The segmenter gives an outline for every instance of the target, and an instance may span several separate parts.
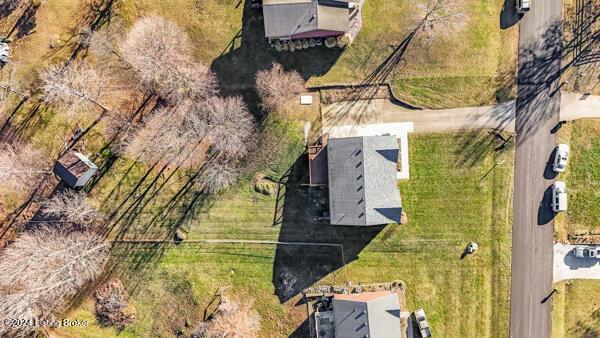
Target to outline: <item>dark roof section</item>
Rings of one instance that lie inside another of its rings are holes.
[[[401,337],[400,324],[400,308],[397,294],[387,291],[379,291],[359,294],[343,295],[334,295],[333,308],[335,324],[335,338],[361,338],[365,337],[374,338],[382,338]]]
[[[265,32],[265,36],[269,38],[288,38],[294,35],[319,30],[345,32],[349,30],[349,13],[348,2],[344,1],[331,0],[263,0],[263,12]]]
[[[54,169],[55,174],[67,183],[70,187],[77,187],[85,185],[91,176],[97,171],[98,167],[93,163],[84,155],[77,152],[71,151],[61,157],[56,163]]]
[[[400,221],[401,207],[400,194],[397,185],[397,164],[399,147],[396,138],[392,136],[371,136],[369,137],[357,137],[329,139],[327,147],[327,151],[330,216],[330,223],[336,225],[356,225],[361,226],[385,224]]]

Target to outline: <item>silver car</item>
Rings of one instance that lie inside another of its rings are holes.
[[[556,173],[564,172],[568,163],[570,150],[569,145],[565,144],[558,144],[555,155],[553,163],[553,171],[558,172]]]

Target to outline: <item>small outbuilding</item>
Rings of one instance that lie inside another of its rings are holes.
[[[54,173],[71,188],[80,188],[86,185],[97,172],[98,168],[90,159],[81,153],[73,151],[71,151],[59,158],[54,167]]]

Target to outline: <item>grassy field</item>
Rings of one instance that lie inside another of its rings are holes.
[[[600,58],[600,39],[597,38],[600,33],[600,0],[579,1],[575,0],[564,0],[564,17],[565,19],[563,24],[565,51],[563,59],[563,64],[565,71],[561,75],[561,79],[564,83],[562,89],[571,91],[582,92],[588,92],[596,95],[600,95],[600,68],[598,65]],[[591,6],[582,6],[587,3]]]
[[[93,325],[85,329],[61,329],[58,333],[64,337],[147,336],[173,336],[180,330],[190,332],[184,322],[197,323],[217,289],[226,288],[226,293],[253,305],[262,318],[261,337],[282,337],[305,330],[305,306],[299,302],[299,292],[307,282],[340,284],[347,281],[367,283],[400,279],[407,283],[407,304],[411,310],[421,306],[426,310],[436,337],[455,337],[477,332],[479,337],[501,337],[507,335],[510,264],[510,215],[512,180],[512,149],[494,152],[495,142],[490,134],[434,134],[410,137],[411,179],[400,184],[404,207],[409,216],[409,224],[373,229],[338,228],[311,224],[303,212],[311,198],[295,179],[305,179],[303,160],[296,161],[286,187],[282,222],[273,227],[276,198],[255,193],[250,185],[245,185],[202,207],[184,226],[190,240],[219,239],[236,239],[274,241],[338,241],[344,245],[347,266],[343,267],[339,252],[305,247],[291,249],[275,245],[195,243],[176,245],[123,245],[115,251],[115,273],[123,278],[131,295],[131,302],[137,308],[138,320],[121,332],[98,326],[92,316],[93,302],[86,300],[66,317],[90,319]],[[274,170],[282,173],[302,152],[291,141],[289,149],[290,161]],[[480,250],[474,255],[461,259],[462,252],[470,241],[479,242]],[[145,222],[132,225],[126,237],[153,236],[142,232]],[[115,183],[107,183],[95,193],[99,197]],[[291,281],[291,285],[282,286],[281,278]],[[116,202],[123,194],[113,194]]]
[[[554,286],[561,292],[553,297],[553,315],[552,338],[588,338],[600,336],[600,292],[598,292],[600,286],[598,281],[590,280],[575,280],[561,282]]]
[[[572,236],[581,236],[584,242],[598,241],[599,225],[597,221],[600,217],[600,197],[598,193],[600,186],[600,121],[586,120],[582,120],[563,126],[559,134],[559,141],[571,144],[571,156],[569,166],[566,172],[560,175],[560,179],[565,180],[569,191],[569,204],[570,208],[566,215],[558,215],[555,227],[555,237],[562,241],[573,241],[577,239]],[[599,307],[600,301],[600,280],[574,280],[555,284],[555,288],[559,289],[561,293],[553,298],[553,321],[552,334],[553,338],[570,337],[574,338],[595,337],[600,335]]]
[[[571,154],[569,167],[559,178],[565,180],[569,189],[569,202],[570,208],[566,215],[559,215],[555,229],[557,238],[561,240],[567,240],[568,235],[591,233],[596,233],[600,230],[598,222],[600,218],[600,165],[600,121],[594,120],[581,120],[563,126],[559,134],[559,141],[571,144]]]
[[[487,104],[499,100],[505,100],[513,95],[512,80],[514,79],[516,60],[517,31],[515,27],[504,31],[499,28],[498,19],[504,1],[479,1],[466,3],[463,9],[467,22],[462,30],[455,34],[437,39],[430,44],[419,38],[412,40],[400,63],[389,79],[394,87],[395,94],[400,98],[418,106],[440,108]],[[365,25],[353,44],[341,57],[328,73],[314,79],[313,83],[322,84],[332,82],[356,82],[357,78],[365,78],[381,65],[386,57],[407,37],[411,23],[409,18],[415,18],[414,9],[410,2],[395,3],[383,0],[365,1],[364,16]]]

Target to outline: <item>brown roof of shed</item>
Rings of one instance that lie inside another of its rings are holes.
[[[79,177],[87,172],[91,168],[98,168],[89,159],[82,154],[77,152],[71,152],[67,153],[58,160],[59,163],[72,174],[77,177]]]

